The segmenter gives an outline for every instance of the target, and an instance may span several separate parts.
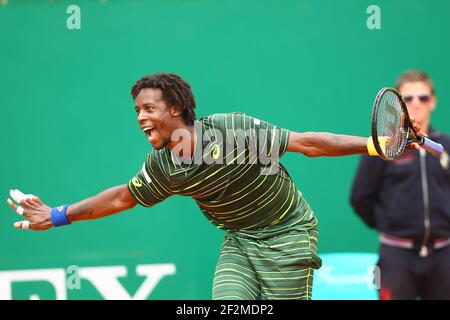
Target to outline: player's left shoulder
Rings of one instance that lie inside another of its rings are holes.
[[[224,118],[229,117],[233,114],[231,113],[216,113],[208,115],[207,115],[199,119],[200,122],[207,123],[215,123],[219,122],[224,119]]]
[[[248,117],[245,113],[241,112],[232,112],[228,113],[216,113],[205,116],[198,120],[200,121],[200,122],[209,127],[217,128],[220,129],[220,128],[224,128],[230,125],[234,125],[242,122],[245,117]]]

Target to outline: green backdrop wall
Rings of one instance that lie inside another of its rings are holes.
[[[114,185],[126,183],[140,168],[150,147],[138,127],[129,90],[135,79],[158,71],[179,73],[191,83],[198,104],[197,117],[218,112],[242,111],[295,131],[324,131],[370,136],[370,116],[373,99],[379,88],[392,85],[398,75],[410,67],[426,70],[435,79],[438,103],[431,122],[436,128],[449,132],[450,43],[450,2],[445,0],[423,1],[419,0],[375,1],[381,10],[381,30],[371,30],[366,27],[368,5],[375,4],[366,0],[218,1],[199,0],[179,1],[110,0],[106,1],[0,1],[0,95],[1,161],[0,192],[5,201],[11,187],[40,196],[50,206],[78,201]],[[102,266],[126,266],[128,275],[119,281],[132,296],[145,278],[135,273],[136,265],[169,264],[176,265],[176,274],[161,278],[148,299],[210,299],[214,269],[223,233],[208,223],[190,198],[174,197],[150,209],[139,207],[111,217],[42,232],[20,231],[11,227],[19,218],[3,201],[0,207],[0,271]],[[366,228],[354,214],[348,203],[349,191],[358,160],[357,156],[341,158],[310,158],[297,154],[288,154],[281,160],[318,216],[320,232],[319,253],[340,252],[377,252],[376,233]],[[28,299],[33,293],[46,300],[55,297],[54,289],[48,282],[30,281],[12,283],[12,299]],[[103,297],[90,281],[81,280],[82,290],[67,290],[68,299],[95,299]],[[75,3],[81,8],[81,30],[68,30],[66,7]]]

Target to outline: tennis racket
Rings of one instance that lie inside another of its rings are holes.
[[[393,160],[401,156],[405,149],[412,143],[416,142],[423,148],[432,154],[438,156],[442,154],[444,150],[442,145],[422,136],[418,136],[411,122],[406,105],[398,91],[392,88],[382,88],[377,95],[373,106],[372,117],[372,137],[374,146],[380,157],[386,160]]]

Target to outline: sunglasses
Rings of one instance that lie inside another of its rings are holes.
[[[416,96],[410,95],[406,95],[408,96],[403,96],[403,99],[405,103],[410,103],[416,98],[422,103],[426,103],[430,101],[431,99],[431,95],[420,95]]]

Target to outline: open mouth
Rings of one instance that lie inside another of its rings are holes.
[[[146,135],[150,143],[153,143],[157,136],[157,129],[154,127],[144,127],[142,129]]]

